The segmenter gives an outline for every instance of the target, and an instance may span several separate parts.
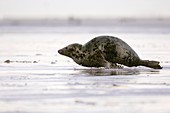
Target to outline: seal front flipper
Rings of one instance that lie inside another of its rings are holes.
[[[85,52],[86,54],[84,58],[83,59],[83,66],[92,67],[105,67],[105,66],[107,62],[104,58],[103,53],[102,51],[98,49],[99,50],[96,50],[92,52]]]
[[[107,69],[123,69],[123,66],[119,64],[116,63],[112,63],[105,60],[105,66],[103,66]]]

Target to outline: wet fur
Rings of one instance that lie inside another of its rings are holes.
[[[150,67],[147,65],[145,65],[145,63],[139,57],[135,51],[126,43],[120,39],[112,36],[100,36],[91,40],[84,45],[78,44],[72,44],[59,50],[58,52],[63,55],[67,56],[73,59],[77,64],[88,67],[108,67],[110,68],[116,66],[116,64],[122,64],[130,67],[142,65]],[[156,65],[155,68],[160,68],[159,63],[157,67]],[[152,65],[151,66],[152,68]]]

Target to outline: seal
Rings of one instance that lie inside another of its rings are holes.
[[[85,44],[83,45],[77,43],[71,44],[59,50],[58,51],[59,54],[72,58],[77,64],[88,67],[98,67],[117,68],[121,66],[119,65],[124,65],[129,67],[136,66],[144,66],[156,69],[162,69],[162,67],[160,66],[158,61],[142,60],[141,60],[137,54],[127,43],[120,39],[116,37],[110,36],[99,36],[94,38]]]

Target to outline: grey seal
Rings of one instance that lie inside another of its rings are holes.
[[[117,67],[117,63],[119,65],[124,65],[129,67],[136,66],[144,66],[156,69],[162,69],[162,67],[160,66],[158,61],[142,60],[140,58],[137,54],[127,43],[120,39],[116,37],[110,36],[99,36],[94,38],[85,44],[83,45],[77,43],[71,44],[59,50],[58,51],[59,54],[72,58],[77,64],[88,67],[104,67],[113,68]]]

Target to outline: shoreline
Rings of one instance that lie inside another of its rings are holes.
[[[64,19],[58,18],[43,18],[37,19],[35,18],[29,19],[15,18],[10,18],[0,19],[0,26],[45,26],[43,27],[52,26],[107,26],[122,25],[126,25],[147,26],[145,25],[150,26],[170,26],[170,18],[75,18],[72,17],[68,18],[62,18]]]

